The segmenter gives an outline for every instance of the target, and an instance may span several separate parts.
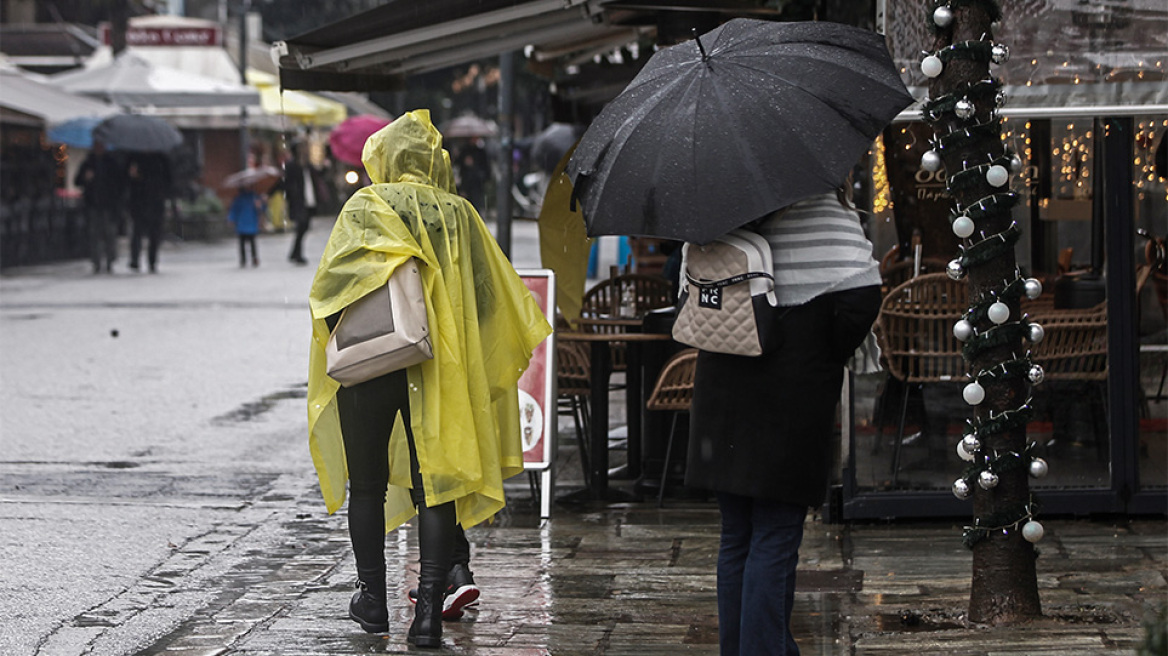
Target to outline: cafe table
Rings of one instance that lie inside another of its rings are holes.
[[[673,336],[666,334],[637,332],[642,324],[642,319],[606,318],[581,318],[578,323],[586,330],[558,332],[557,339],[589,343],[590,349],[590,392],[591,396],[590,475],[589,497],[596,500],[626,500],[609,487],[609,407],[608,402],[610,378],[613,371],[612,348],[613,344],[624,344],[627,348],[627,363],[625,392],[628,411],[628,457],[630,472],[635,478],[639,473],[641,456],[643,397],[643,374],[641,346],[647,343],[671,342]]]

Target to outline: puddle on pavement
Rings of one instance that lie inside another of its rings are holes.
[[[942,609],[922,610],[905,610],[898,613],[886,613],[873,615],[878,630],[888,632],[923,632],[948,630],[965,628],[964,614]]]
[[[280,391],[266,395],[259,400],[245,403],[237,408],[214,419],[213,423],[220,424],[246,422],[254,419],[270,410],[278,403],[282,401],[306,398],[306,387],[300,386]]]

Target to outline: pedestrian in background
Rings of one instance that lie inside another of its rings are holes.
[[[173,182],[169,158],[164,153],[131,153],[127,165],[127,178],[129,185],[129,205],[132,227],[130,242],[130,268],[136,271],[140,270],[140,258],[143,240],[146,240],[147,262],[150,273],[156,273],[160,246],[165,218],[166,201],[170,196]]]
[[[845,365],[869,335],[881,304],[879,268],[844,186],[837,192],[811,197],[752,225],[771,243],[779,315],[771,337],[778,347],[756,358],[700,351],[696,367],[686,485],[716,491],[722,520],[717,582],[721,656],[796,655],[800,652],[790,629],[798,555],[807,508],[822,505],[828,486],[836,411]]]
[[[470,202],[454,193],[450,159],[426,109],[403,115],[367,139],[362,159],[373,184],[356,191],[340,211],[309,292],[313,324],[308,393],[310,447],[329,512],[340,508],[349,489],[348,525],[357,567],[358,589],[350,601],[349,614],[367,632],[388,631],[385,534],[417,514],[420,568],[417,602],[408,638],[419,647],[441,646],[442,617],[458,531],[488,519],[505,506],[502,480],[523,471],[517,384],[534,348],[552,331],[539,308]],[[384,288],[393,271],[414,261],[419,268],[426,297],[434,359],[344,389],[326,374],[325,346],[342,310],[370,292]]]
[[[267,214],[267,206],[263,197],[258,193],[253,185],[241,188],[233,200],[228,212],[228,219],[234,226],[238,238],[240,257],[240,268],[246,267],[248,250],[250,248],[251,263],[254,268],[259,266],[256,241],[256,235],[262,230]]]
[[[75,185],[83,188],[83,200],[86,212],[90,253],[94,273],[112,272],[112,266],[117,257],[117,240],[125,191],[125,181],[123,165],[115,154],[106,149],[104,142],[94,138],[92,149],[80,166],[74,180]]]
[[[307,264],[307,259],[303,255],[303,239],[310,226],[312,216],[316,210],[317,202],[314,173],[308,157],[306,145],[302,142],[297,142],[291,145],[290,157],[284,163],[284,178],[272,191],[280,190],[284,192],[289,219],[295,232],[292,248],[289,255],[289,261],[300,265]]]

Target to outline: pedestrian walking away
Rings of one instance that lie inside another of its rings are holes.
[[[813,196],[747,227],[758,230],[771,245],[778,307],[769,309],[779,315],[771,325],[771,349],[756,358],[700,351],[696,370],[686,484],[717,492],[722,524],[717,570],[717,593],[721,652],[722,656],[797,655],[799,651],[790,627],[799,549],[808,507],[822,504],[828,487],[835,412],[846,364],[866,340],[880,308],[879,266],[843,186],[838,192]]]
[[[295,230],[293,245],[288,259],[295,264],[307,264],[307,260],[303,255],[303,240],[310,226],[312,216],[316,209],[317,203],[314,174],[309,160],[306,146],[302,141],[292,144],[290,157],[284,163],[284,178],[272,191],[283,191],[289,219]]]
[[[151,273],[157,272],[158,256],[165,219],[166,203],[171,193],[172,179],[169,156],[159,153],[132,153],[128,158],[127,175],[129,186],[129,206],[132,225],[130,244],[130,268],[136,271],[140,269],[140,259],[143,242],[146,241],[146,254],[147,264]]]
[[[123,164],[116,155],[108,150],[102,140],[95,138],[92,150],[81,164],[75,177],[74,184],[84,188],[83,198],[86,214],[90,252],[94,273],[111,272],[113,264],[117,257],[117,239],[125,190],[125,181]]]
[[[246,267],[249,247],[252,267],[260,266],[257,252],[256,235],[263,227],[267,213],[267,205],[262,196],[255,190],[254,186],[241,188],[231,205],[228,214],[228,219],[234,226],[238,237],[240,258],[240,267]]]
[[[523,471],[516,384],[534,349],[552,330],[472,204],[454,193],[450,159],[426,109],[404,114],[368,139],[362,159],[373,184],[356,192],[341,209],[309,291],[313,330],[308,395],[310,447],[328,512],[339,510],[348,494],[348,528],[356,562],[357,589],[349,603],[349,616],[368,632],[389,631],[384,534],[417,515],[420,569],[413,620],[407,638],[421,648],[440,647],[443,615],[453,618],[479,594],[469,568],[469,545],[462,531],[491,517],[505,505],[503,479]],[[428,310],[433,359],[345,388],[326,374],[325,346],[344,309],[371,292],[385,287],[396,267],[412,262],[418,266]]]

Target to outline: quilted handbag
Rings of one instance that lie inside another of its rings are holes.
[[[683,247],[683,279],[678,313],[672,332],[675,340],[706,351],[747,356],[758,356],[770,349],[767,336],[771,334],[770,324],[777,319],[771,249],[764,236],[749,230],[737,229],[706,245],[686,243]]]
[[[325,350],[328,375],[347,387],[420,363],[433,357],[424,293],[417,261],[413,259],[395,269],[386,286],[368,294],[344,309],[331,334]]]

